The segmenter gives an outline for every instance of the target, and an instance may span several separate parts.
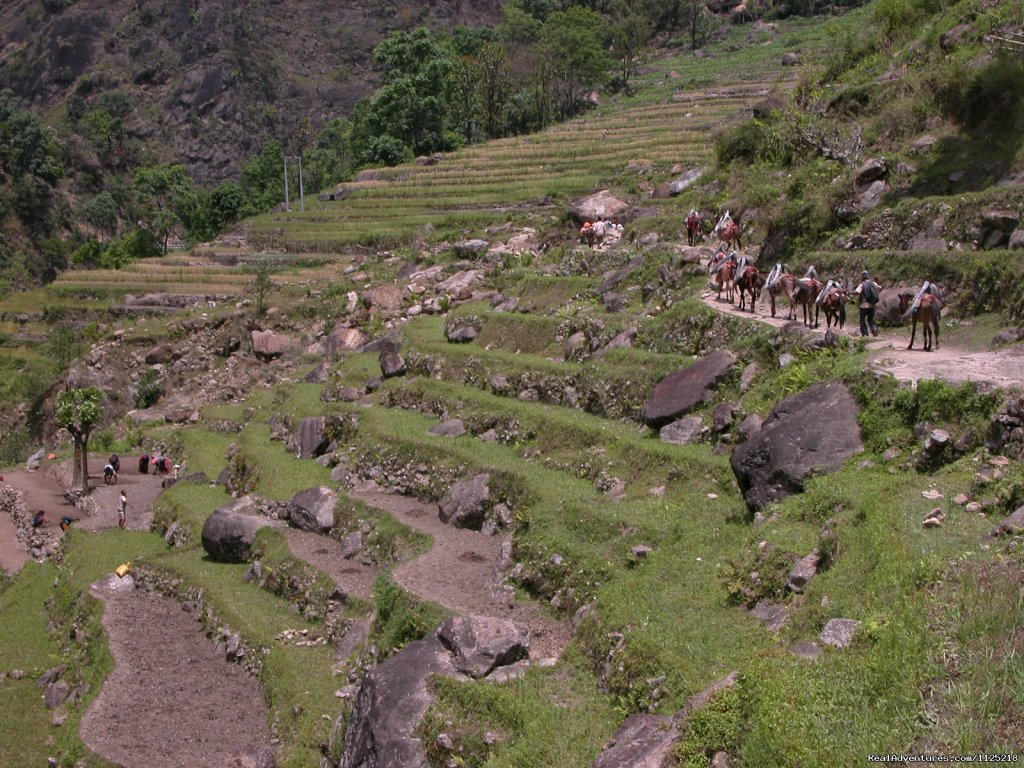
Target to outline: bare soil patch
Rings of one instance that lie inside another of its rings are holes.
[[[81,738],[93,751],[125,768],[177,768],[181,766],[222,766],[236,752],[255,746],[269,746],[268,713],[259,684],[244,669],[223,659],[204,635],[198,623],[173,600],[136,590],[123,594],[96,594],[106,602],[103,620],[116,666],[81,722]]]
[[[351,495],[367,504],[390,513],[398,520],[433,537],[433,545],[428,552],[397,567],[393,576],[402,586],[423,599],[432,601],[461,614],[476,614],[513,620],[529,627],[532,641],[531,658],[559,657],[572,637],[568,623],[549,616],[537,604],[511,602],[498,587],[495,570],[502,545],[509,537],[492,536],[475,531],[450,527],[439,520],[437,506],[408,497],[376,491],[356,490]]]
[[[342,546],[340,542],[328,536],[293,528],[287,528],[286,535],[289,547],[294,556],[320,569],[333,579],[339,589],[349,595],[365,600],[372,600],[373,584],[380,570],[377,566],[363,564],[356,560],[345,560],[341,554]]]

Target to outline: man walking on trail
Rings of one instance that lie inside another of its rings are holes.
[[[855,292],[859,299],[859,307],[860,329],[861,335],[866,337],[870,331],[872,336],[878,336],[878,331],[875,319],[875,309],[880,297],[881,286],[874,282],[870,277],[869,273],[865,269],[861,276],[861,282]]]
[[[127,502],[126,493],[123,489],[120,492],[120,497],[117,509],[118,517],[118,524],[119,528],[124,529],[126,526],[126,508],[132,506]]]

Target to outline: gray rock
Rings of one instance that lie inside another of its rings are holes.
[[[304,377],[304,382],[309,383],[324,383],[328,381],[329,377],[329,369],[326,363],[322,362],[311,371]]]
[[[363,535],[361,531],[354,531],[344,536],[341,540],[341,554],[344,559],[350,559],[356,556],[363,548]]]
[[[453,247],[456,255],[461,258],[477,258],[482,254],[487,252],[490,246],[488,241],[481,239],[472,239],[456,243]]]
[[[1016,343],[1024,339],[1024,328],[1016,328],[1003,331],[994,336],[992,340],[992,345],[1003,345]]]
[[[950,436],[947,431],[940,429],[933,429],[929,434],[924,443],[923,449],[926,455],[930,458],[936,458],[942,455],[950,443]]]
[[[290,337],[268,330],[264,331],[253,330],[250,335],[250,341],[254,355],[260,360],[269,361],[278,358],[291,348],[293,341]]]
[[[617,221],[629,210],[629,204],[611,195],[609,190],[604,190],[579,200],[573,204],[568,212],[570,217],[577,225],[581,225],[586,221],[608,220]]]
[[[58,680],[47,685],[45,693],[45,703],[46,707],[52,709],[57,707],[64,703],[71,693],[71,689],[68,683],[62,680]]]
[[[454,655],[454,666],[461,672],[475,678],[485,677],[497,667],[506,666],[528,657],[530,644],[529,631],[527,627],[505,619],[480,616],[463,616],[449,619],[437,631],[438,640]]]
[[[276,768],[276,759],[273,751],[270,747],[252,745],[229,756],[224,768]]]
[[[57,666],[45,671],[36,681],[37,687],[44,688],[50,684],[60,679],[67,670],[69,666],[65,663]]]
[[[735,355],[727,350],[717,350],[687,368],[678,370],[665,377],[654,389],[643,410],[643,422],[651,427],[659,428],[673,421],[709,399],[713,391],[732,371],[738,359]]]
[[[174,359],[174,349],[170,344],[164,343],[150,349],[145,355],[144,360],[147,365],[166,364],[170,362]]]
[[[1010,250],[1024,250],[1024,227],[1013,231],[1009,239],[1008,246]]]
[[[489,474],[483,473],[471,479],[454,483],[439,504],[439,517],[442,522],[460,528],[480,529],[486,513],[486,505],[490,498],[488,483],[490,478]]]
[[[997,210],[993,209],[982,212],[982,224],[984,228],[996,229],[1006,233],[1014,231],[1020,222],[1020,213],[1012,210]]]
[[[446,337],[449,342],[454,343],[466,343],[475,340],[479,334],[480,330],[475,324],[469,323],[458,323],[446,331]]]
[[[111,573],[91,585],[91,589],[98,592],[129,592],[135,588],[135,583],[133,578],[130,574],[120,577],[116,573]]]
[[[598,758],[591,764],[591,768],[660,768],[669,760],[679,734],[670,717],[647,714],[636,714],[629,717],[614,734]]]
[[[364,346],[369,340],[368,335],[359,329],[337,325],[327,336],[324,341],[325,354],[332,356],[340,352],[354,351]]]
[[[806,556],[800,559],[792,568],[788,578],[787,586],[790,591],[798,593],[802,593],[811,580],[817,575],[821,557],[820,553],[816,550]]]
[[[744,392],[748,391],[759,373],[759,368],[756,363],[749,363],[744,369],[741,375],[740,382],[740,391]]]
[[[326,417],[306,417],[300,422],[298,430],[289,438],[287,445],[289,450],[295,453],[296,457],[307,459],[323,455],[327,451],[330,441],[325,433],[326,425]]]
[[[340,768],[427,768],[429,764],[422,742],[415,733],[432,701],[427,682],[431,674],[454,675],[456,671],[450,654],[435,634],[425,639],[413,642],[366,674],[356,696],[341,750]]]
[[[800,57],[798,53],[794,52],[787,52],[782,54],[781,62],[783,66],[792,67],[800,64]]]
[[[1024,534],[1024,505],[1008,516],[997,526],[990,532],[989,537],[995,537],[1005,535],[1019,535]]]
[[[755,413],[746,417],[740,424],[737,430],[737,434],[741,440],[747,440],[761,431],[764,420],[759,414]]]
[[[45,456],[45,452],[44,449],[39,449],[38,451],[30,456],[26,462],[26,469],[30,471],[35,471],[39,469]]]
[[[384,379],[396,377],[402,375],[406,372],[406,363],[403,357],[396,353],[383,353],[380,358],[380,362],[381,374]]]
[[[705,168],[695,168],[688,171],[670,183],[668,192],[671,197],[677,196],[695,183],[705,172]]]
[[[797,361],[794,355],[790,353],[785,353],[780,355],[778,359],[779,367],[782,368],[786,367]]]
[[[699,441],[703,432],[703,421],[700,416],[692,415],[684,417],[662,427],[659,431],[660,440],[667,443],[678,445],[688,445]]]
[[[583,359],[589,350],[588,342],[586,336],[581,330],[569,336],[565,343],[565,350],[564,355],[566,360],[573,360],[578,361]]]
[[[447,420],[436,425],[428,430],[429,434],[441,436],[460,436],[466,433],[466,429],[462,420],[457,418]]]
[[[889,165],[887,160],[883,158],[875,158],[867,161],[856,171],[855,178],[855,182],[858,187],[867,185],[879,179],[883,179],[888,175],[889,169]]]
[[[240,510],[253,510],[254,506],[251,497],[247,497],[216,511],[207,518],[202,530],[202,541],[204,549],[215,561],[240,563],[248,561],[251,556],[251,546],[257,531],[271,523],[266,519]]]
[[[331,529],[334,525],[334,509],[336,502],[336,495],[332,489],[326,486],[321,486],[304,490],[296,494],[288,503],[288,521],[292,526],[303,530],[322,533]]]
[[[396,313],[401,309],[403,301],[403,291],[397,284],[389,283],[374,287],[364,292],[362,299],[364,304],[371,312],[388,315]]]
[[[730,768],[730,765],[727,753],[723,751],[718,751],[713,756],[710,763],[710,768]]]
[[[822,631],[819,639],[824,644],[839,648],[847,648],[851,644],[856,633],[861,625],[860,621],[842,618],[835,618],[829,620]]]
[[[718,404],[713,411],[713,430],[716,432],[723,432],[729,429],[738,410],[734,404],[726,402]]]
[[[769,630],[777,633],[783,628],[788,621],[789,615],[786,609],[785,605],[768,600],[762,600],[756,604],[754,608],[750,611],[751,616],[759,621],[763,622]]]
[[[637,560],[643,560],[653,553],[653,548],[648,545],[638,545],[631,548],[631,555]]]
[[[802,491],[806,480],[812,476],[837,470],[852,456],[863,451],[857,420],[857,406],[848,389],[840,383],[821,383],[780,402],[757,434],[735,448],[731,458],[731,465],[750,511],[760,510],[768,503]]]

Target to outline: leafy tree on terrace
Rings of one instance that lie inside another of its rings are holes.
[[[639,55],[654,29],[649,17],[635,10],[630,3],[623,1],[617,10],[616,18],[611,27],[612,46],[618,63],[618,77],[620,86],[628,90],[630,81],[635,73]]]
[[[540,71],[545,72],[544,83],[559,118],[567,118],[579,113],[584,105],[584,98],[587,91],[603,83],[613,63],[605,44],[606,23],[600,13],[577,6],[564,11],[551,13],[544,25],[540,40],[535,49]]]
[[[95,386],[86,388],[68,389],[58,395],[55,419],[57,425],[68,430],[74,441],[74,470],[73,485],[81,484],[82,493],[89,493],[88,476],[88,443],[90,435],[102,416],[102,392]]]
[[[191,200],[192,180],[183,165],[159,165],[137,170],[134,175],[131,188],[133,210],[139,227],[150,233],[161,246],[162,252],[166,254],[168,241],[172,228],[183,221],[182,213]]]
[[[453,67],[453,52],[426,28],[419,28],[411,32],[395,31],[375,49],[374,60],[384,68],[382,84],[376,93],[358,105],[352,116],[352,150],[359,164],[378,162],[383,151],[393,155],[397,144],[404,145],[409,152],[403,154],[425,154],[446,147],[445,132],[449,109]]]

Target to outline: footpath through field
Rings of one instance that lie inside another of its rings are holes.
[[[940,379],[955,384],[972,382],[1002,387],[1019,386],[1024,379],[1024,348],[1014,346],[978,352],[942,345],[936,351],[926,352],[921,348],[921,329],[919,328],[916,348],[912,350],[905,349],[911,332],[908,328],[882,329],[877,337],[867,343],[867,348],[871,353],[871,364],[875,369],[892,375],[901,381],[913,384],[922,379]],[[717,300],[715,292],[710,290],[702,294],[702,301],[717,311],[753,319],[780,329],[793,321],[786,320],[788,306],[784,300],[777,306],[777,317],[772,318],[767,303],[760,304],[755,313],[739,312],[737,305]],[[859,336],[857,310],[853,308],[852,317],[848,314],[848,323],[840,333],[854,337]],[[815,332],[825,334],[824,320]]]

